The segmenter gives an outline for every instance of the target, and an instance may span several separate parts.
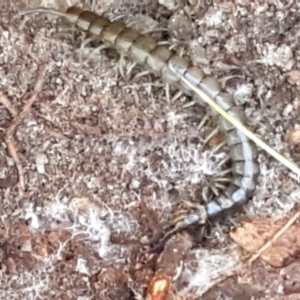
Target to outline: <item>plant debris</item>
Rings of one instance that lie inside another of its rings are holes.
[[[230,237],[239,245],[249,252],[256,255],[250,259],[251,264],[258,256],[267,263],[277,268],[286,266],[298,259],[300,256],[300,227],[296,222],[299,216],[298,212],[289,222],[285,220],[274,221],[270,220],[263,220],[243,223],[242,225],[235,230],[230,232]]]
[[[104,49],[94,51],[93,45],[80,46],[86,37],[60,18],[45,15],[19,16],[19,11],[41,6],[63,10],[79,1],[35,0],[17,0],[0,2],[0,136],[0,193],[1,203],[0,242],[1,246],[0,299],[124,299],[144,299],[148,290],[152,296],[176,299],[207,299],[248,297],[282,299],[290,295],[299,297],[299,267],[293,256],[297,256],[297,223],[293,223],[275,243],[280,256],[266,250],[259,254],[276,264],[276,269],[258,260],[248,267],[251,274],[243,283],[236,270],[243,258],[228,234],[233,225],[239,229],[241,212],[218,220],[203,231],[200,227],[172,236],[161,253],[152,252],[148,242],[162,231],[182,208],[183,203],[203,204],[222,191],[230,175],[225,171],[229,167],[227,147],[216,150],[223,142],[223,137],[214,131],[218,124],[217,118],[207,114],[207,109],[198,105],[187,105],[191,99],[180,96],[172,101],[176,91],[168,90],[159,78],[146,74],[141,77],[142,67],[135,67],[128,78],[120,76],[133,65],[125,58],[122,66],[115,51]],[[205,1],[81,1],[85,8],[113,18],[126,18],[134,27],[152,29],[160,39],[169,41],[180,52],[191,56],[193,62],[207,74],[217,77],[243,108],[248,118],[248,126],[277,151],[291,158],[298,145],[298,134],[289,134],[289,130],[298,130],[299,116],[299,31],[299,4],[295,1],[239,1],[224,3]],[[279,164],[260,150],[259,158],[261,173],[254,197],[244,207],[249,218],[255,216],[266,223],[249,223],[250,236],[257,238],[258,250],[286,223],[277,220],[287,215],[299,200],[300,184]],[[260,236],[256,231],[264,229],[273,234]]]

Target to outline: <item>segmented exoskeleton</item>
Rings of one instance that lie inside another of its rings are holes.
[[[66,13],[62,13],[57,11],[44,8],[40,8],[25,12],[26,13],[41,12],[54,14],[65,17],[80,29],[86,32],[97,40],[109,45],[114,48],[122,55],[129,57],[135,62],[144,65],[154,74],[161,77],[165,82],[177,87],[183,91],[186,95],[197,97],[194,93],[192,89],[185,84],[182,79],[183,77],[193,84],[201,89],[221,107],[234,117],[238,119],[243,123],[246,119],[244,114],[239,107],[235,105],[233,98],[230,94],[222,90],[221,86],[217,80],[204,74],[198,67],[192,66],[190,62],[179,56],[176,52],[161,45],[153,38],[148,34],[143,34],[136,30],[127,26],[122,20],[112,21],[103,16],[100,16],[93,12],[83,10],[78,7],[74,6],[67,9]],[[232,168],[233,178],[227,190],[220,196],[206,204],[202,215],[191,213],[180,220],[178,227],[184,227],[197,222],[205,223],[208,218],[213,217],[224,211],[243,204],[251,197],[256,186],[256,179],[259,173],[259,167],[256,160],[257,152],[256,147],[250,142],[248,138],[225,119],[220,118],[221,127],[226,134],[227,142],[231,150]]]

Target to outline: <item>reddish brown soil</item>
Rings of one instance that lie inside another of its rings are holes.
[[[238,246],[228,237],[229,228],[240,225],[241,213],[211,225],[205,240],[201,241],[198,229],[176,235],[169,240],[160,256],[149,247],[149,241],[160,233],[180,208],[184,199],[196,203],[205,194],[211,195],[209,187],[214,184],[220,170],[216,170],[216,164],[228,156],[227,148],[216,153],[212,151],[224,138],[218,134],[204,146],[204,141],[217,124],[217,118],[210,118],[199,131],[198,127],[206,112],[199,106],[184,108],[185,96],[173,101],[167,101],[165,85],[159,79],[149,75],[124,78],[120,75],[121,64],[115,52],[107,50],[91,55],[93,48],[79,49],[83,36],[63,20],[38,14],[19,16],[19,11],[43,5],[64,11],[70,1],[46,0],[42,1],[0,0],[0,133],[2,140],[0,144],[0,299],[144,299],[149,282],[155,274],[164,274],[171,278],[172,292],[167,299],[300,299],[300,274],[297,260],[287,267],[274,269],[259,260],[242,275],[237,276],[235,271],[243,256]],[[123,15],[141,29],[168,28],[157,36],[178,44],[193,61],[207,73],[219,78],[236,97],[249,118],[249,127],[264,138],[270,146],[289,157],[298,158],[299,144],[295,131],[299,130],[299,109],[300,5],[295,1],[197,1],[153,1],[99,1],[84,2],[86,8],[115,17]],[[278,218],[287,214],[299,199],[300,191],[299,184],[289,176],[288,171],[266,153],[260,150],[261,175],[254,197],[245,207],[246,215],[252,218]],[[23,171],[25,192],[20,184],[20,167]],[[132,75],[137,74],[141,69],[135,68]],[[35,95],[37,84],[42,85]],[[125,71],[129,64],[126,60]]]

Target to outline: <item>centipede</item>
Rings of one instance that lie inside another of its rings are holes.
[[[180,90],[186,95],[191,97],[201,103],[199,96],[184,82],[184,78],[193,85],[199,88],[229,114],[242,123],[246,122],[246,116],[241,108],[235,104],[233,96],[224,89],[216,78],[206,75],[199,67],[195,66],[187,59],[180,56],[175,50],[161,44],[148,33],[142,33],[131,27],[121,20],[112,21],[106,17],[76,6],[71,6],[64,12],[41,7],[23,12],[20,15],[35,13],[53,14],[65,18],[90,37],[114,49],[121,55],[128,57],[134,62],[143,66],[155,76],[160,77],[163,81]],[[228,186],[224,192],[204,205],[201,214],[192,212],[178,220],[175,230],[198,223],[206,224],[209,219],[214,218],[220,214],[242,206],[252,197],[256,188],[259,171],[259,165],[257,159],[257,148],[246,136],[221,116],[220,121],[220,128],[225,134],[225,138],[230,151],[232,177]]]

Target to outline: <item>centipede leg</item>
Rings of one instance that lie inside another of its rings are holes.
[[[88,38],[84,40],[85,41],[81,44],[80,49],[81,49],[85,48],[88,44],[96,40],[96,38],[92,36]]]
[[[222,148],[226,145],[226,142],[224,141],[220,143],[212,150],[214,155],[215,152],[216,153]],[[227,159],[229,159],[228,157]]]
[[[137,65],[137,63],[136,62],[132,62],[129,66],[126,72],[126,77],[128,78],[133,70]],[[144,74],[149,74],[149,71],[148,73],[144,72],[146,73]]]
[[[174,102],[178,99],[183,95],[183,92],[181,91],[179,91],[172,97],[171,102]]]
[[[207,121],[209,117],[209,114],[205,114],[205,115],[202,119],[198,126],[197,130],[200,131],[201,127],[202,129],[204,125]]]
[[[182,106],[184,107],[182,108],[188,108],[195,105],[196,102],[194,101],[190,101]]]
[[[85,39],[83,43],[82,43],[80,47],[80,51],[79,58],[80,62],[82,62],[82,53],[85,47],[95,39],[96,38],[90,37],[86,39]]]
[[[219,127],[218,125],[208,136],[204,141],[203,144],[203,146],[207,144],[212,137],[218,133],[220,128]]]
[[[166,95],[166,99],[168,104],[172,103],[171,102],[170,97],[170,86],[167,82],[165,85]]]
[[[222,178],[222,174],[223,175],[227,173],[221,173],[221,174],[220,178],[217,178],[213,181],[217,182],[228,183],[230,183],[232,179],[230,178]],[[230,172],[231,174],[231,171]]]
[[[108,44],[104,44],[102,45],[101,45],[95,48],[92,52],[92,53],[89,54],[85,62],[87,63],[95,56],[97,52],[100,52],[105,49],[110,48],[112,47]]]
[[[152,73],[148,70],[141,72],[135,75],[134,78],[135,79],[137,79],[143,76],[151,74]],[[129,74],[129,71],[132,71],[132,67],[131,70],[128,71]],[[133,65],[136,66],[136,64]]]
[[[125,59],[123,55],[121,55],[118,63],[118,67],[120,74],[123,79],[126,79],[126,76],[124,70],[125,64],[125,62],[126,64]]]

